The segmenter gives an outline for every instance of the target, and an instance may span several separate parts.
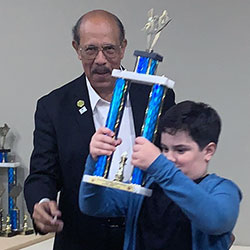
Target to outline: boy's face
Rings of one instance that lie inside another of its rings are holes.
[[[190,136],[189,136],[187,132],[183,131],[178,131],[175,135],[171,135],[165,132],[161,133],[161,141],[162,153],[170,160],[175,163],[178,168],[186,175],[190,178],[194,180],[201,177],[205,176],[207,173],[207,166],[208,162],[213,154],[215,150],[215,143],[209,143],[201,152],[198,145]],[[212,152],[209,148],[211,145],[212,144],[214,151]]]

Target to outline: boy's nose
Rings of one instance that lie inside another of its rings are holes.
[[[169,160],[175,163],[176,162],[176,158],[174,153],[170,151],[167,153],[166,152],[166,156],[168,159]]]

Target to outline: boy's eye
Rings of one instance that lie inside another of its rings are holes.
[[[179,149],[176,151],[180,154],[182,154],[186,151],[183,149]]]
[[[176,148],[176,152],[179,154],[183,154],[187,151],[189,150],[186,148],[181,148],[183,147],[179,148]]]
[[[161,146],[161,150],[163,153],[167,153],[169,151],[167,147],[163,146]]]

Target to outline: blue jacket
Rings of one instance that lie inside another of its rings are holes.
[[[191,221],[192,239],[192,250],[212,250],[227,249],[230,244],[230,237],[238,216],[241,197],[241,193],[238,187],[231,181],[220,177],[212,173],[197,184],[186,176],[170,161],[161,154],[151,165],[147,170],[146,187],[149,187],[154,182],[158,183],[168,197],[174,201],[183,211]],[[136,238],[137,222],[144,196],[114,189],[89,184],[82,182],[80,187],[79,200],[80,210],[84,213],[94,216],[126,216],[126,224],[124,250],[134,250],[136,245]],[[95,162],[89,155],[86,165],[85,174],[93,175]]]

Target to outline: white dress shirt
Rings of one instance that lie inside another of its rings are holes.
[[[134,144],[135,136],[134,124],[131,105],[128,94],[126,104],[124,110],[122,119],[119,130],[118,137],[122,139],[122,143],[116,149],[113,155],[109,173],[108,178],[112,180],[114,179],[119,167],[119,161],[120,163],[122,153],[127,152],[128,156],[124,170],[124,177],[123,182],[127,182],[130,178],[132,173],[133,168],[131,164],[132,149]],[[94,123],[96,130],[101,127],[105,125],[110,105],[110,102],[102,99],[95,91],[86,77],[87,86],[89,94],[91,107],[92,108]]]

